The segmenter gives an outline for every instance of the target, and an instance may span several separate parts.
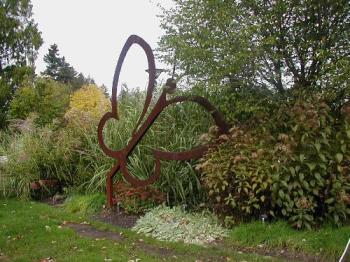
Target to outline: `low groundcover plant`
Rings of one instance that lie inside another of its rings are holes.
[[[174,207],[172,208],[163,206],[159,206],[151,210],[138,220],[136,224],[133,228],[134,231],[162,240],[176,242],[180,241],[181,242],[194,244],[205,245],[221,239],[227,235],[227,231],[219,225],[215,216],[206,214],[205,213],[197,214],[186,213],[181,207]]]

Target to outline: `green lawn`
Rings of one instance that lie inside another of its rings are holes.
[[[82,215],[72,213],[63,208],[54,208],[41,203],[29,202],[23,202],[16,200],[0,200],[0,261],[39,261],[44,258],[51,257],[58,261],[185,261],[283,261],[284,252],[304,253],[312,256],[318,253],[327,261],[336,260],[340,255],[350,233],[350,227],[335,229],[328,227],[319,231],[300,232],[292,230],[284,223],[278,223],[267,225],[259,223],[253,223],[240,226],[234,229],[226,240],[216,246],[206,247],[176,243],[166,243],[138,235],[133,232],[90,220]],[[72,230],[61,226],[64,220],[78,222],[89,221],[97,229],[122,232],[123,240],[115,241],[82,237]],[[265,256],[261,254],[270,254],[275,257]],[[275,258],[278,254],[282,254],[280,258]],[[260,255],[252,253],[257,251]]]

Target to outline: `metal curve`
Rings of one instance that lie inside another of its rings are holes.
[[[180,152],[168,152],[155,149],[153,153],[155,161],[155,169],[153,173],[149,178],[142,180],[130,175],[127,166],[127,159],[137,145],[157,118],[166,107],[172,104],[187,102],[193,102],[198,104],[210,113],[219,129],[219,134],[228,133],[229,127],[221,113],[205,98],[198,96],[179,96],[169,100],[166,99],[167,93],[171,93],[176,88],[176,84],[173,79],[168,79],[167,84],[150,113],[143,123],[141,124],[146,114],[153,95],[155,80],[155,64],[153,52],[150,46],[141,37],[132,34],[127,40],[120,54],[115,71],[113,80],[111,105],[113,110],[104,114],[101,119],[98,125],[98,142],[103,152],[107,155],[117,160],[117,162],[106,176],[106,186],[107,202],[110,207],[114,204],[113,191],[113,178],[119,170],[125,179],[134,186],[145,186],[154,183],[160,177],[161,165],[161,160],[170,160],[183,161],[201,157],[209,147],[203,146],[197,147],[191,150]],[[130,48],[133,44],[139,45],[144,51],[147,57],[149,78],[145,102],[143,110],[133,131],[132,136],[128,144],[125,148],[116,151],[112,150],[105,144],[103,136],[103,130],[108,120],[113,119],[118,120],[117,95],[117,88],[120,74],[124,60]]]

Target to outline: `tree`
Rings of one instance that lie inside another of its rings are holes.
[[[48,50],[48,52],[44,57],[44,61],[46,64],[46,70],[42,73],[45,75],[56,81],[64,83],[71,83],[75,81],[77,73],[73,67],[67,62],[66,61],[64,56],[60,58],[58,46],[56,44],[52,44]]]
[[[46,64],[46,70],[41,73],[47,76],[56,81],[66,84],[70,84],[74,90],[75,90],[86,84],[95,84],[94,80],[89,76],[87,78],[81,73],[78,74],[74,68],[67,62],[64,56],[62,57],[60,56],[58,47],[56,44],[52,44],[48,50],[48,53],[44,57],[44,61]]]
[[[37,26],[32,18],[32,5],[30,4],[30,0],[1,0],[0,3],[0,127],[4,127],[9,104],[15,91],[23,80],[32,78],[34,74],[34,61],[37,55],[37,52],[42,43],[41,33],[38,31]]]
[[[16,91],[13,99],[10,104],[9,115],[11,119],[24,119],[28,117],[30,113],[36,113],[37,115],[36,123],[42,126],[51,123],[55,119],[63,119],[64,114],[67,109],[71,92],[71,88],[67,85],[52,80],[48,78],[39,78],[33,83],[29,83],[21,87]]]
[[[53,45],[52,44],[48,50],[48,52],[44,57],[44,59],[43,59],[46,64],[46,70],[42,73],[45,75],[55,80],[57,80],[57,79],[59,75],[60,68],[62,64],[62,59],[59,55],[58,45],[54,44]]]
[[[110,102],[109,97],[105,95],[104,90],[94,84],[88,84],[90,85],[85,85],[78,90],[73,93],[70,100],[69,104],[69,108],[65,115],[68,124],[77,126],[86,127],[91,126],[92,122],[94,127],[104,113],[110,111]]]
[[[57,80],[57,81],[68,84],[69,83],[73,83],[76,79],[77,72],[75,70],[70,64],[65,61],[65,57],[62,57],[61,66],[59,69]]]
[[[323,88],[325,83],[330,82],[337,75],[337,71],[346,72],[342,65],[349,65],[350,47],[350,2],[346,0],[328,0],[324,1],[308,0],[245,0],[241,1],[179,0],[174,0],[175,6],[169,10],[165,10],[162,19],[162,26],[166,33],[160,40],[160,56],[167,62],[173,65],[175,57],[177,67],[186,75],[193,79],[219,84],[224,81],[235,87],[249,86],[262,87],[276,90],[281,93],[290,88],[299,88],[308,89],[316,87]]]

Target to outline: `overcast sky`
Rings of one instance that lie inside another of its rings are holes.
[[[44,43],[40,49],[38,58],[36,62],[36,69],[37,73],[44,71],[45,67],[43,58],[51,44],[56,43],[62,56],[66,56],[66,61],[72,65],[78,72],[82,72],[86,76],[90,75],[100,85],[105,84],[110,91],[114,71],[120,51],[129,35],[136,34],[145,39],[154,50],[157,46],[157,42],[162,34],[159,18],[156,16],[160,11],[156,4],[158,2],[167,6],[171,5],[171,0],[65,0],[32,0],[34,17],[43,36]],[[120,83],[126,82],[130,88],[138,86],[144,89],[147,83],[147,75],[145,71],[147,64],[146,58],[141,48],[137,46],[133,46],[127,56],[122,71]],[[162,68],[165,66],[156,61],[156,68]]]

